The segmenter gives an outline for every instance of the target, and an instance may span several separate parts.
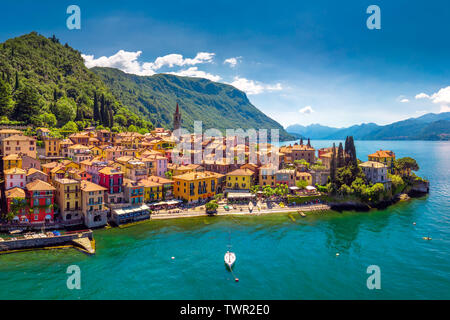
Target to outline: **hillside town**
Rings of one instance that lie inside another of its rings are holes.
[[[278,147],[268,144],[267,149],[271,158],[277,160],[270,163],[264,162],[258,150],[255,162],[251,160],[248,140],[241,145],[236,137],[229,137],[219,143],[213,138],[201,137],[201,153],[208,149],[226,152],[225,140],[235,152],[242,151],[244,155],[244,163],[239,164],[235,155],[230,162],[225,158],[219,161],[210,155],[201,157],[201,163],[195,163],[196,153],[192,152],[184,162],[174,161],[177,142],[172,131],[157,127],[149,133],[125,132],[115,133],[105,129],[91,127],[63,138],[53,137],[47,128],[37,128],[33,136],[25,135],[23,131],[9,128],[0,130],[0,145],[3,179],[1,196],[2,206],[2,226],[6,228],[97,228],[109,225],[116,226],[145,220],[162,213],[175,215],[181,212],[195,209],[210,212],[248,207],[251,213],[254,204],[259,210],[292,205],[317,204],[325,203],[329,194],[348,195],[351,188],[359,190],[357,175],[361,175],[368,186],[381,188],[384,194],[402,183],[390,179],[394,170],[395,152],[386,150],[377,150],[364,162],[357,160],[352,137],[347,138],[345,149],[342,145],[316,150],[309,140],[301,139],[292,145]],[[348,184],[339,183],[340,176],[345,176],[345,170],[337,171],[352,163],[361,169]],[[181,113],[177,104],[173,125],[175,130],[181,128]],[[418,170],[414,166],[404,165],[404,175],[412,175],[411,170]],[[191,134],[192,144],[199,137]],[[364,191],[368,194],[374,190]]]

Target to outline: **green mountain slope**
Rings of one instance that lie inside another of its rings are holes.
[[[34,32],[30,33],[16,38],[10,39],[0,44],[0,116],[3,122],[11,120],[18,121],[24,124],[43,125],[61,127],[70,121],[77,121],[79,129],[85,126],[93,124],[94,93],[97,93],[99,109],[102,100],[108,108],[105,114],[105,119],[109,109],[115,114],[122,114],[130,120],[123,126],[132,124],[142,128],[151,129],[151,124],[142,120],[142,115],[131,113],[117,101],[99,77],[86,67],[79,51],[72,48],[67,44],[62,45],[56,37],[47,38]]]
[[[280,140],[293,139],[285,131],[281,125],[267,116],[250,103],[245,93],[229,85],[210,81],[206,79],[176,76],[168,74],[159,74],[151,76],[139,76],[125,73],[117,69],[97,67],[90,69],[99,76],[112,92],[117,100],[134,112],[138,112],[149,118],[155,126],[172,128],[172,121],[177,102],[179,103],[182,116],[182,127],[192,131],[194,121],[203,121],[203,129],[214,128],[221,130],[242,128],[269,129],[280,129]]]

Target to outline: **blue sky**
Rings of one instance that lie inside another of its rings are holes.
[[[3,12],[7,12],[0,21],[0,41],[34,31],[49,36],[55,34],[63,43],[67,42],[86,56],[88,66],[101,65],[117,67],[127,72],[142,74],[165,72],[204,77],[234,85],[247,92],[251,102],[265,113],[285,126],[297,123],[304,125],[314,123],[340,127],[365,122],[388,123],[430,112],[450,111],[450,43],[449,39],[450,3],[446,1],[381,1],[377,0],[317,1],[218,1],[77,1],[18,1],[1,4]],[[68,30],[66,26],[66,7],[76,3],[81,9],[81,30]],[[373,3],[381,8],[381,30],[369,30],[366,26],[366,8]]]

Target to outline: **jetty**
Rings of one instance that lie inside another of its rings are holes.
[[[0,238],[0,254],[10,253],[23,251],[27,251],[35,249],[64,248],[62,247],[74,247],[88,254],[95,254],[95,244],[92,230],[83,230],[81,231],[65,232],[62,234],[54,232],[40,233],[33,233],[17,236],[6,238]]]

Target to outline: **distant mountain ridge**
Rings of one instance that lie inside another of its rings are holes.
[[[308,138],[315,139],[345,139],[346,136],[350,135],[359,140],[450,140],[450,111],[443,113],[429,113],[416,118],[411,118],[386,125],[381,126],[374,123],[364,123],[359,125],[355,125],[345,128],[336,128],[314,124],[308,126],[294,125],[288,126],[285,130],[289,133]]]
[[[131,111],[142,114],[150,119],[155,126],[160,127],[172,128],[173,114],[178,102],[182,118],[182,127],[192,131],[194,121],[202,121],[203,129],[215,128],[223,131],[227,129],[279,129],[279,140],[289,140],[293,139],[278,122],[268,117],[250,102],[245,93],[230,85],[216,82],[201,78],[183,77],[170,74],[156,74],[152,76],[140,76],[126,73],[114,68],[95,67],[90,70],[100,77],[118,101],[129,107]]]

